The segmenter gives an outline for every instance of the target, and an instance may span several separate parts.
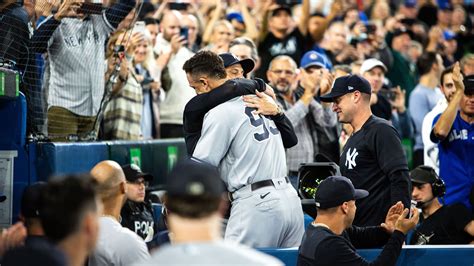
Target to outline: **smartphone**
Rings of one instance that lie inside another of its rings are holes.
[[[413,215],[413,210],[414,208],[416,212],[417,210],[416,211],[417,202],[415,200],[411,200],[411,204],[409,213],[409,217],[410,219]]]
[[[144,21],[138,21],[136,22],[135,23],[135,24],[133,28],[133,32],[145,33],[146,31],[146,26]]]
[[[98,15],[102,14],[103,7],[101,3],[97,3],[83,2],[81,6],[78,10],[78,13],[89,14],[93,14]]]
[[[184,38],[184,40],[188,40],[188,36],[189,30],[187,27],[181,27],[180,32],[180,36],[183,36]]]
[[[189,3],[170,2],[169,4],[168,2],[168,6],[170,10],[176,10],[180,11],[183,10],[187,10],[188,8]]]

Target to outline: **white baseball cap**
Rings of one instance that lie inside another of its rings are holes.
[[[379,60],[374,58],[371,58],[364,61],[363,62],[360,68],[360,74],[364,74],[366,72],[371,70],[376,67],[381,67],[384,71],[386,74],[387,70],[387,69],[385,65]]]

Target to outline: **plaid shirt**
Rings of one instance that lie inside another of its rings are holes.
[[[309,123],[314,123],[313,126],[335,126],[337,122],[337,115],[329,108],[324,108],[320,103],[313,99],[309,105],[310,106],[305,106],[301,100],[298,100],[302,94],[300,92],[302,88],[299,87],[293,94],[295,101],[294,105],[290,103],[281,95],[277,95],[277,100],[282,106],[288,119],[290,120],[294,128],[298,141],[297,145],[287,150],[287,165],[289,171],[298,171],[300,164],[305,163],[314,162],[314,157],[318,152],[317,134],[315,130],[311,130],[311,127]]]

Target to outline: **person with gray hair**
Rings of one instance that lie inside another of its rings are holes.
[[[255,66],[254,69],[247,74],[249,76],[253,76],[254,70],[259,68],[260,64],[260,59],[255,43],[250,39],[246,37],[238,37],[240,38],[236,38],[230,42],[229,47],[229,52],[233,54],[240,60],[251,59],[255,62]]]

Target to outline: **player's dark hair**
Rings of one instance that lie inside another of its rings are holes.
[[[454,67],[452,66],[449,67],[443,70],[442,74],[441,72],[440,81],[440,85],[443,85],[445,75],[452,73],[453,73],[453,71]]]
[[[218,55],[210,51],[204,50],[206,51],[201,51],[197,53],[192,57],[184,63],[183,68],[184,71],[194,77],[196,77],[199,75],[204,75],[214,79],[222,79],[226,77],[226,73],[223,61]]]
[[[42,207],[40,211],[40,218],[46,235],[53,243],[57,243],[64,239],[79,229],[83,216],[89,211],[97,212],[96,195],[96,189],[97,183],[89,174],[83,175],[69,175],[55,178],[49,181],[47,187],[44,189],[42,197]]]
[[[222,199],[221,197],[183,197],[166,195],[165,204],[167,209],[172,213],[185,218],[196,219],[207,217],[218,211],[221,203]]]
[[[417,66],[418,70],[420,76],[427,74],[431,69],[433,65],[437,63],[437,54],[433,52],[425,52],[427,53],[423,53],[419,58],[417,62]]]

